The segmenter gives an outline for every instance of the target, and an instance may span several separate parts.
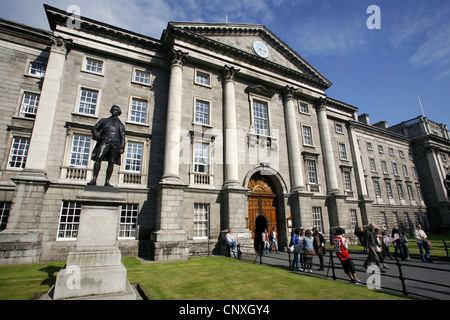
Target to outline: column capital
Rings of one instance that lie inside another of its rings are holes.
[[[173,48],[169,56],[169,61],[172,67],[173,66],[177,65],[181,67],[185,64],[185,63],[187,59],[188,53],[184,52],[180,50],[175,50]]]
[[[50,41],[52,46],[51,49],[52,51],[64,54],[67,56],[71,50],[71,46],[74,40],[70,39],[66,39],[62,37],[58,36],[55,36],[51,35],[50,37]]]
[[[319,98],[318,101],[318,110],[321,111],[327,110],[326,109],[326,108],[328,101],[326,98]]]
[[[225,65],[224,67],[223,74],[225,83],[227,81],[235,81],[237,74],[240,70],[232,66]]]
[[[282,91],[284,99],[285,100],[292,100],[294,99],[294,95],[297,90],[298,89],[291,86],[286,86]]]

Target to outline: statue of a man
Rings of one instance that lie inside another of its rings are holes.
[[[121,110],[119,106],[113,105],[110,110],[111,117],[102,119],[97,122],[92,129],[93,139],[97,141],[96,145],[93,151],[91,159],[95,161],[93,174],[93,178],[87,185],[96,185],[98,174],[100,170],[102,161],[108,161],[108,166],[106,172],[105,186],[112,186],[109,182],[111,176],[114,168],[114,164],[121,165],[121,156],[124,152],[125,144],[125,127],[120,120]]]
[[[449,172],[446,176],[446,178],[444,180],[444,185],[447,191],[447,195],[450,199],[450,174]]]

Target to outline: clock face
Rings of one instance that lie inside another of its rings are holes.
[[[263,42],[259,40],[253,42],[253,49],[255,53],[259,56],[263,58],[268,58],[269,56],[269,50],[266,44]]]

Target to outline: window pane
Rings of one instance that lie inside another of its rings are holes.
[[[82,135],[74,134],[73,138],[71,154],[70,161],[70,166],[76,166],[87,167],[89,159],[90,147],[91,141],[91,137]]]
[[[196,173],[200,173],[209,174],[209,144],[207,144],[199,142],[195,142],[194,149],[194,172]]]
[[[97,73],[102,73],[103,63],[103,61],[87,58],[86,60],[86,64],[85,68],[88,72],[89,71]]]
[[[95,115],[96,111],[96,107],[98,98],[98,91],[85,89],[82,89],[79,104],[78,112],[84,114]]]
[[[145,100],[137,99],[133,98],[132,101],[131,111],[130,120],[134,122],[142,123],[146,123],[147,111],[148,102]]]
[[[268,129],[268,107],[267,103],[260,101],[254,100],[253,103],[254,120],[254,124],[255,132],[258,134],[263,135],[267,135],[269,134]]]
[[[144,144],[140,143],[129,142],[127,145],[126,157],[125,162],[125,170],[128,171],[137,172],[141,172],[142,167],[143,151],[143,145]]]
[[[8,163],[8,167],[13,168],[24,168],[26,163],[27,155],[28,152],[30,139],[26,138],[19,138],[17,137],[13,139],[13,140]]]
[[[80,216],[81,208],[81,203],[70,201],[63,201],[61,211],[57,237],[60,239],[76,239],[78,235],[79,220]]]
[[[136,237],[138,210],[138,204],[126,204],[122,206],[121,211],[120,221],[119,228],[119,238],[131,238],[135,239]]]
[[[196,101],[195,112],[195,121],[196,123],[209,125],[209,102],[198,100]]]
[[[40,97],[40,95],[38,94],[31,93],[25,92],[23,96],[23,98],[21,108],[20,115],[26,117],[35,117],[38,108]]]

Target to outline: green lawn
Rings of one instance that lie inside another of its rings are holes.
[[[191,258],[185,262],[155,263],[142,264],[137,258],[123,258],[123,262],[128,271],[128,278],[131,283],[138,283],[151,300],[303,300],[329,300],[334,299],[357,300],[407,299],[406,298],[378,291],[370,290],[363,286],[358,286],[329,279],[323,279],[262,265],[249,263],[226,257],[218,256]],[[0,266],[0,300],[29,300],[35,298],[38,294],[47,292],[55,282],[57,272],[64,266],[65,262],[60,261],[47,264],[8,266]]]

